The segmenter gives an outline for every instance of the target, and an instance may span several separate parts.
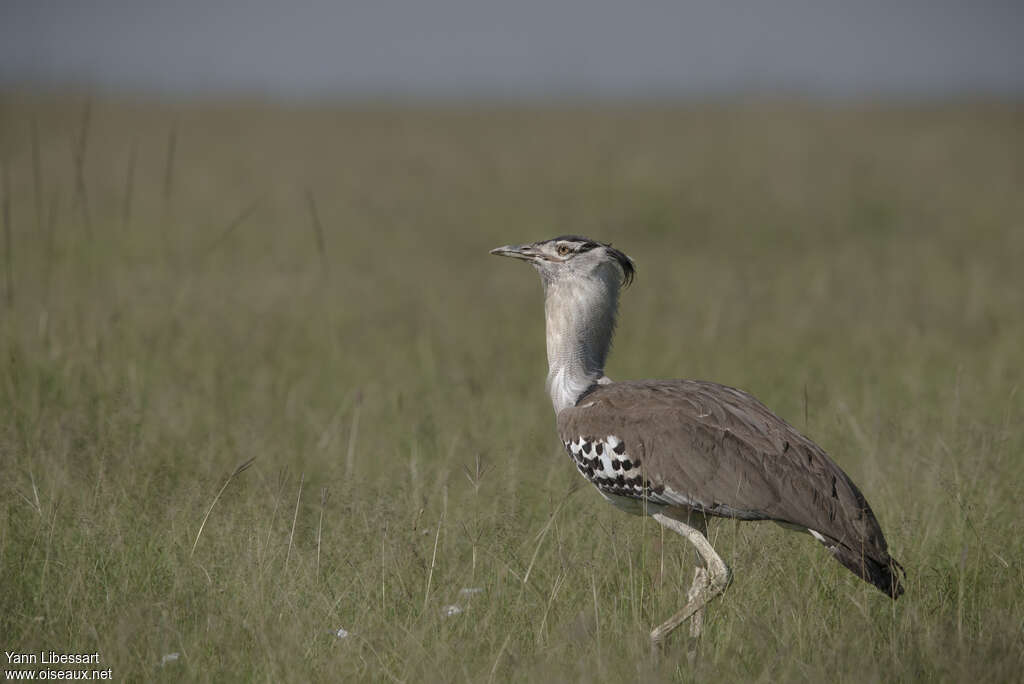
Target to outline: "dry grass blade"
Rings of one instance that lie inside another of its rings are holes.
[[[285,569],[287,570],[289,564],[291,551],[292,550],[294,537],[302,491],[304,480],[304,473],[300,473],[300,480],[298,488],[298,492],[296,502],[291,529],[286,557]]]
[[[504,653],[512,636],[512,632],[509,632],[504,640],[491,668],[488,678],[488,682],[494,681],[496,676],[499,664]]]
[[[41,505],[39,497],[38,488],[35,480],[34,475],[30,470],[30,478],[32,487],[34,506],[38,513],[42,515]]]
[[[211,503],[204,517],[196,536],[189,557],[193,556],[205,526],[213,509],[224,492],[233,479],[250,467],[257,457],[253,457],[242,463],[230,474],[217,494]]]
[[[138,140],[134,139],[131,144],[124,184],[124,189],[122,197],[121,216],[121,225],[122,229],[126,228],[131,220],[131,216],[134,192],[134,182],[138,144]]]
[[[36,225],[38,233],[42,233],[44,220],[43,199],[43,194],[44,190],[43,185],[39,143],[38,126],[37,119],[33,115],[31,123],[31,145],[33,188],[33,193],[36,217]]]
[[[30,481],[32,490],[33,498],[29,499],[26,495],[17,490],[14,490],[16,494],[24,500],[41,519],[43,515],[39,498],[38,490],[33,473],[29,470]]]
[[[92,225],[90,205],[85,176],[85,160],[87,152],[92,111],[92,98],[86,100],[82,113],[77,143],[73,151],[73,162],[75,182],[75,201],[80,211],[86,235],[91,241],[92,235]]]
[[[544,643],[545,639],[547,624],[547,620],[554,602],[566,578],[566,573],[559,573],[554,580],[550,593],[547,600],[540,624],[537,631],[536,638],[538,644]]]
[[[436,558],[439,538],[444,520],[444,513],[442,513],[438,523],[437,529],[435,534],[435,538],[432,555],[425,591],[423,608],[426,610],[429,598],[433,574],[436,563]]]
[[[321,264],[322,272],[325,276],[328,272],[328,264],[323,226],[321,222],[315,197],[311,190],[307,188],[305,195],[313,229],[315,236],[317,248]]]
[[[259,204],[259,199],[252,202],[239,213],[228,225],[217,238],[212,241],[205,250],[207,254],[212,253],[224,243],[225,243],[238,227],[254,214]]]
[[[60,194],[58,190],[53,190],[51,197],[46,226],[42,282],[43,288],[42,298],[44,305],[48,307],[52,285],[51,281],[56,253],[56,228],[60,202]]]
[[[328,495],[328,491],[327,487],[321,487],[320,506],[320,513],[317,532],[317,545],[316,568],[316,581],[319,582],[321,550],[322,532],[324,513]]]
[[[347,480],[351,479],[354,467],[355,452],[358,436],[361,407],[363,398],[361,389],[356,392],[355,403],[347,450],[345,476]]]
[[[168,135],[166,150],[164,173],[162,191],[162,200],[166,211],[170,203],[173,191],[174,183],[174,173],[178,133],[178,123],[176,119],[172,125]]]
[[[550,515],[545,525],[535,537],[536,545],[529,564],[522,581],[525,586],[528,582],[529,578],[544,540],[559,513],[572,494],[578,489],[578,483],[573,483],[566,495]]]

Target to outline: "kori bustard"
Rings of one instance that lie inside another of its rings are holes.
[[[656,643],[689,618],[693,637],[700,634],[706,604],[723,592],[731,580],[731,571],[707,540],[707,516],[770,521],[807,533],[825,546],[840,563],[894,599],[903,592],[899,577],[903,567],[889,555],[883,532],[861,491],[825,451],[746,392],[711,382],[690,380],[614,382],[603,374],[615,327],[620,288],[631,283],[636,268],[630,258],[610,245],[579,236],[563,236],[530,244],[495,248],[491,254],[525,260],[538,270],[544,288],[548,364],[547,385],[563,445],[580,473],[611,503],[628,512],[651,517],[665,527],[688,538],[700,556],[686,606],[650,633]]]

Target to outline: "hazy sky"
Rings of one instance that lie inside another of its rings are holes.
[[[288,2],[221,0],[0,0],[0,82],[80,85],[164,92],[225,91],[302,95],[516,94],[691,95],[743,92],[842,95],[937,95],[967,93],[1024,96],[1024,0],[746,0],[501,0],[405,0]]]

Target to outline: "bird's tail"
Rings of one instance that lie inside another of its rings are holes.
[[[904,579],[906,574],[901,564],[883,551],[884,558],[880,560],[870,557],[860,551],[848,548],[839,543],[829,547],[833,554],[840,563],[864,580],[870,583],[894,600],[898,598],[904,591],[900,580],[901,574]]]

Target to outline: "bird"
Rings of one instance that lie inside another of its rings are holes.
[[[732,581],[732,572],[707,539],[708,518],[729,518],[745,521],[773,521],[787,528],[807,533],[827,548],[839,563],[895,600],[903,593],[904,568],[890,554],[882,529],[862,492],[825,451],[748,392],[702,379],[613,381],[604,372],[616,327],[620,292],[634,281],[636,270],[633,260],[613,245],[577,235],[564,235],[547,240],[495,248],[490,254],[524,260],[538,270],[543,287],[548,367],[546,383],[562,445],[576,468],[610,503],[627,513],[650,516],[662,526],[685,537],[695,548],[698,558],[686,605],[650,632],[651,643],[658,646],[679,626],[690,619],[690,637],[700,637],[707,604],[723,593]]]

